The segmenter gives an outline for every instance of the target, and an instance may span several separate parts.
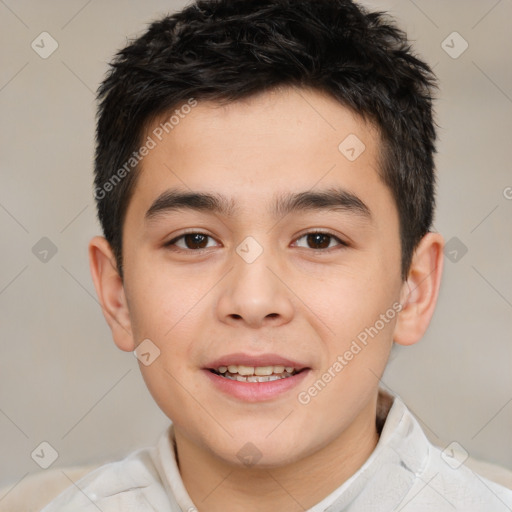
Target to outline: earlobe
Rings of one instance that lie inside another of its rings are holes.
[[[123,283],[117,269],[114,255],[108,242],[104,237],[96,236],[89,242],[89,257],[90,269],[97,295],[107,322],[111,329],[114,341],[121,350],[131,351],[135,349],[128,306]]]
[[[393,340],[397,343],[403,345],[411,345],[419,341],[426,331],[433,314],[439,293],[443,264],[443,251],[444,241],[442,236],[438,233],[429,232],[421,240],[415,250],[407,279],[402,286],[401,299],[402,309],[396,322]]]

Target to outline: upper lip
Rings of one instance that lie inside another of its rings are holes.
[[[205,368],[210,369],[216,369],[222,366],[241,365],[251,367],[278,366],[292,367],[297,370],[301,370],[308,367],[307,365],[281,356],[276,354],[270,354],[250,355],[242,353],[235,353],[222,356],[206,365]]]

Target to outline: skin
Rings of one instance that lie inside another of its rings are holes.
[[[175,426],[180,472],[188,492],[200,512],[230,511],[304,510],[319,502],[359,469],[378,443],[375,419],[379,380],[384,370],[393,342],[409,346],[421,339],[432,317],[441,282],[443,237],[428,232],[416,248],[407,281],[401,281],[399,223],[397,210],[390,191],[379,178],[379,131],[328,96],[310,89],[282,88],[224,106],[202,101],[144,158],[141,173],[128,208],[123,231],[124,283],[118,275],[112,251],[103,236],[92,238],[89,248],[92,276],[106,319],[112,330],[114,341],[121,350],[132,351],[147,337],[160,349],[160,356],[149,366],[138,363],[150,393]],[[299,387],[265,402],[248,403],[223,394],[212,385],[202,369],[208,362],[236,351],[253,355],[274,353],[306,364],[311,370]],[[274,194],[322,189],[338,185],[359,197],[371,209],[371,221],[350,212],[294,212],[275,220],[266,207]],[[164,191],[175,186],[187,191],[220,192],[234,199],[241,210],[233,219],[206,212],[185,211],[163,214],[148,224],[143,217],[154,200]],[[399,301],[403,308],[308,404],[300,404],[296,395],[312,386],[348,348],[356,337]],[[352,163],[337,148],[349,134],[355,134],[367,147]],[[186,230],[210,235],[201,253],[182,238],[174,248],[164,246]],[[262,254],[249,264],[235,250],[250,235],[264,248]],[[236,453],[250,441],[262,456],[249,468],[240,461]],[[328,237],[322,250],[303,233],[326,231],[348,243],[347,247]]]

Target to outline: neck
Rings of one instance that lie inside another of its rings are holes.
[[[203,449],[182,434],[180,429],[175,428],[175,433],[180,472],[186,489],[199,512],[224,512],[228,507],[231,512],[254,512],[264,510],[307,510],[326,497],[341,485],[359,469],[374,450],[379,438],[375,423],[377,400],[376,396],[367,405],[350,426],[331,442],[308,456],[287,465],[265,469],[254,467],[240,467],[229,464]]]

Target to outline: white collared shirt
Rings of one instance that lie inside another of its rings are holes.
[[[307,512],[504,512],[512,512],[512,491],[475,473],[463,464],[463,459],[450,450],[443,453],[427,439],[419,424],[399,397],[393,396],[394,400],[385,420],[377,445],[365,463],[344,483]],[[156,446],[137,450],[120,461],[106,464],[88,474],[64,491],[40,512],[163,512],[198,512],[181,479],[175,456],[174,433],[172,424],[162,434]]]

